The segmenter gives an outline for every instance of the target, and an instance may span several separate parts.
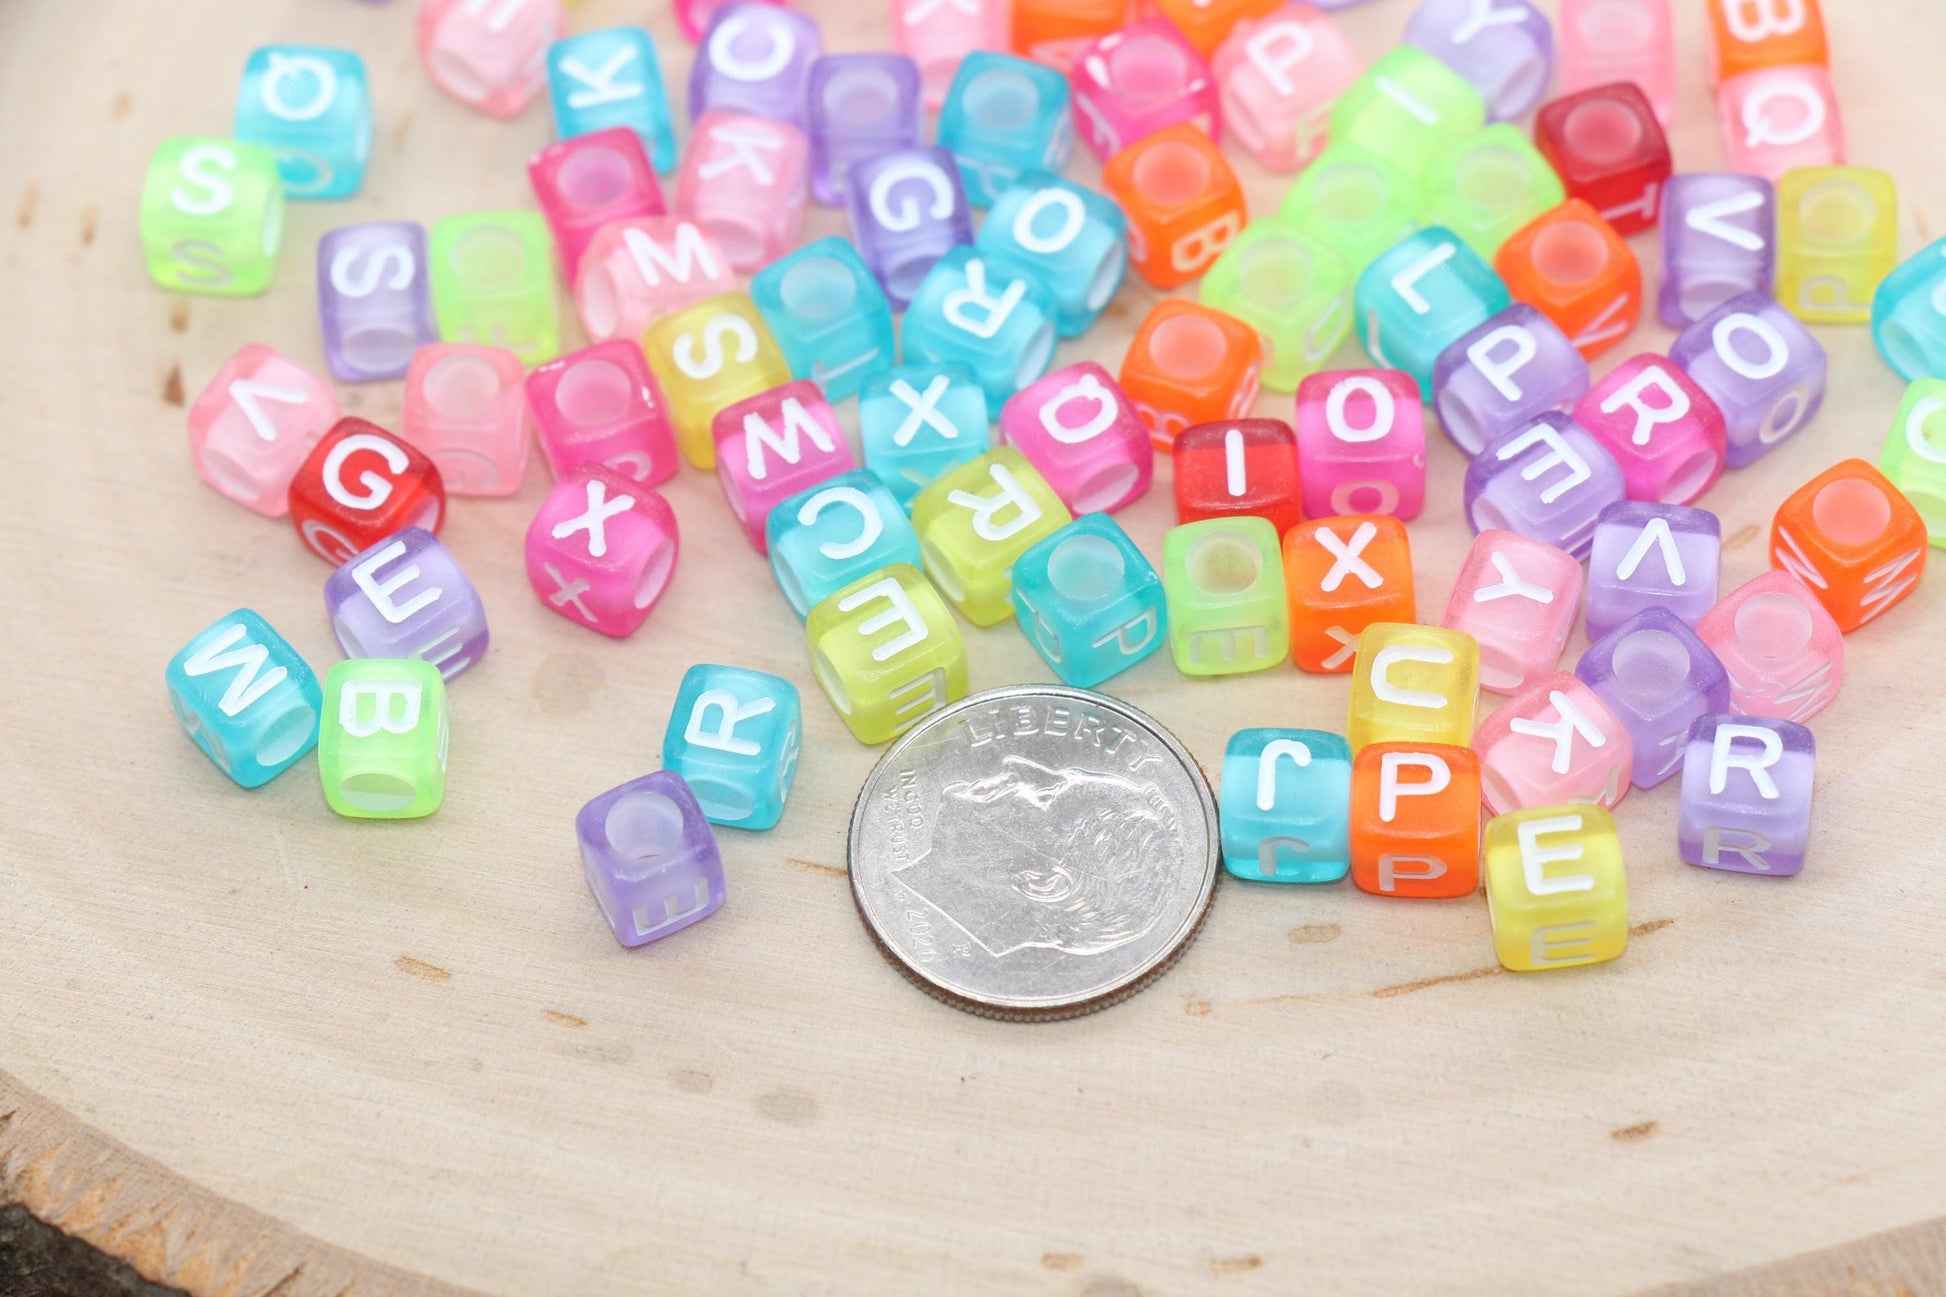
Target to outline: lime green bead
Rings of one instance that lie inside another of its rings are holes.
[[[806,619],[806,636],[814,673],[823,692],[856,738],[867,744],[892,739],[934,709],[965,696],[968,686],[966,645],[947,607],[926,577],[907,563],[888,565],[839,590],[812,607]]]
[[[1375,258],[1421,226],[1424,193],[1417,180],[1375,153],[1350,143],[1330,145],[1306,168],[1287,192],[1277,216],[1337,254],[1353,277]]]
[[[1414,177],[1420,177],[1436,157],[1485,125],[1485,105],[1479,93],[1462,77],[1437,58],[1413,46],[1400,45],[1381,57],[1336,101],[1330,118],[1329,137],[1332,144],[1351,142],[1377,153]]]
[[[1263,346],[1262,385],[1277,391],[1293,392],[1304,377],[1319,370],[1349,331],[1352,276],[1336,253],[1286,222],[1272,216],[1253,222],[1228,246],[1204,277],[1200,290],[1200,302],[1250,324],[1258,333]]]
[[[419,659],[349,659],[333,665],[325,680],[322,723],[317,747],[319,772],[327,802],[338,815],[355,818],[398,819],[423,817],[437,809],[443,800],[450,729],[445,686],[438,667]]]
[[[974,625],[989,626],[1012,617],[1011,570],[1016,560],[1033,544],[1071,521],[1071,513],[1037,470],[1013,447],[997,448],[939,475],[913,499],[911,516],[928,574],[948,600]]]
[[[261,145],[225,139],[177,137],[164,140],[153,153],[142,191],[139,224],[148,269],[156,284],[172,291],[245,297],[263,292],[272,280],[283,233],[285,208],[284,191],[274,152]]]
[[[1566,200],[1566,190],[1553,167],[1520,129],[1508,123],[1495,123],[1474,134],[1437,157],[1422,177],[1427,221],[1450,229],[1490,263],[1502,244],[1521,228]]]
[[[1911,383],[1882,449],[1878,467],[1919,512],[1926,525],[1930,544],[1946,548],[1946,379],[1922,379]]]
[[[1262,670],[1286,661],[1290,652],[1289,612],[1278,533],[1271,521],[1252,515],[1203,520],[1174,527],[1165,534],[1163,567],[1171,652],[1180,671],[1191,676],[1227,675]]]
[[[440,338],[444,341],[498,346],[514,352],[529,368],[557,357],[560,349],[554,282],[553,242],[542,216],[529,210],[463,214],[444,218],[433,224],[429,238],[430,285]]]

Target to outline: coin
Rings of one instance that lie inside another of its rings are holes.
[[[1194,936],[1211,902],[1220,856],[1215,800],[1197,764],[1175,738],[1144,713],[1114,698],[1075,688],[1027,685],[978,694],[926,716],[891,746],[864,784],[851,819],[848,859],[853,895],[866,927],[883,952],[924,990],[966,1011],[1003,1019],[1055,1019],[1096,1011],[1135,993],[1169,966]]]

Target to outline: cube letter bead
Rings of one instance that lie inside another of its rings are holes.
[[[575,34],[550,45],[546,57],[547,84],[556,135],[564,140],[620,126],[634,131],[658,174],[673,173],[679,159],[672,115],[657,47],[647,31],[639,27],[620,26]]]
[[[525,391],[542,454],[552,475],[559,480],[584,463],[602,464],[643,486],[655,486],[676,473],[678,461],[668,404],[647,365],[640,347],[627,339],[601,342],[535,368],[525,379]]]
[[[1340,370],[1311,375],[1300,384],[1296,396],[1296,435],[1304,512],[1314,518],[1356,513],[1385,514],[1408,520],[1419,515],[1425,496],[1426,458],[1423,408],[1418,387],[1410,376],[1396,370]]]
[[[800,619],[827,596],[865,576],[896,562],[918,567],[922,561],[917,535],[899,502],[870,471],[856,470],[837,475],[782,501],[770,511],[766,524],[766,547],[777,584]]]
[[[575,284],[582,258],[595,233],[608,222],[665,215],[667,208],[653,168],[637,134],[620,126],[562,140],[532,155],[526,167],[537,204],[553,236],[563,280]]]
[[[1846,138],[1835,90],[1827,70],[1813,65],[1789,65],[1756,70],[1725,80],[1717,95],[1727,169],[1776,180],[1793,167],[1840,166],[1847,161]]]
[[[956,246],[973,242],[971,210],[951,154],[940,148],[917,147],[884,153],[855,164],[845,202],[852,242],[883,288],[894,310],[904,309],[941,256]]]
[[[1452,232],[1439,226],[1414,232],[1371,262],[1357,278],[1354,299],[1359,341],[1378,366],[1403,370],[1415,380],[1426,402],[1432,401],[1434,368],[1439,355],[1454,342],[1511,304],[1506,282]]]
[[[1155,288],[1172,288],[1202,274],[1242,230],[1246,219],[1245,195],[1234,171],[1206,134],[1180,123],[1143,138],[1112,158],[1102,171],[1102,184],[1128,216],[1129,261]]]
[[[1423,0],[1406,24],[1404,41],[1441,59],[1467,80],[1483,97],[1488,121],[1507,122],[1522,116],[1537,103],[1547,87],[1553,68],[1554,34],[1547,17],[1524,0],[1499,5],[1481,4],[1479,0]]]
[[[1352,515],[1303,523],[1291,529],[1283,539],[1283,561],[1290,612],[1292,660],[1302,670],[1321,673],[1351,673],[1359,634],[1369,625],[1383,623],[1409,624],[1416,620],[1415,591],[1407,533],[1403,523],[1388,515]]]
[[[902,323],[904,357],[907,362],[961,363],[972,369],[992,410],[1045,373],[1055,345],[1055,302],[1035,280],[1001,268],[970,247],[954,247],[935,262],[910,302]]]
[[[932,711],[967,694],[967,661],[964,643],[948,608],[924,576],[909,565],[894,564],[833,594],[812,608],[806,622],[807,640],[818,684],[855,737],[867,744],[882,743],[898,735]]]
[[[644,621],[668,585],[679,554],[680,540],[675,514],[662,495],[598,463],[583,463],[563,475],[548,493],[525,535],[525,566],[530,584],[546,606],[571,621],[619,639],[632,633]]]
[[[894,46],[916,63],[921,81],[924,108],[935,111],[943,104],[947,90],[965,53],[974,49],[1008,50],[1012,0],[966,0],[965,4],[930,0],[893,0],[891,17]]]
[[[793,781],[802,737],[801,704],[796,686],[779,676],[737,667],[700,664],[690,667],[681,681],[662,743],[662,769],[683,778],[711,823],[751,830],[768,830],[779,821]]]
[[[1811,730],[1787,720],[1708,715],[1697,718],[1685,737],[1689,754],[1684,766],[1678,824],[1679,849],[1685,863],[1710,868],[1783,877],[1801,872],[1810,830],[1815,763],[1815,742]]]
[[[1363,73],[1363,60],[1334,24],[1309,3],[1285,3],[1260,16],[1241,19],[1212,55],[1212,70],[1219,89],[1223,124],[1235,142],[1269,169],[1288,172],[1301,167],[1316,157],[1324,146],[1331,105]]]
[[[1205,59],[1168,20],[1150,17],[1108,34],[1082,48],[1071,69],[1071,91],[1076,133],[1103,163],[1132,143],[1176,122],[1188,122],[1219,143],[1221,122],[1216,86]]]
[[[1728,79],[1756,69],[1799,64],[1829,66],[1828,47],[1818,0],[1705,0],[1705,37],[1708,50],[1708,83],[1713,89]]]
[[[1472,744],[1482,763],[1483,800],[1491,814],[1573,803],[1613,808],[1628,791],[1635,756],[1628,731],[1592,690],[1572,673],[1556,672],[1539,677],[1482,721]]]
[[[1034,543],[1070,522],[1071,514],[1049,485],[1016,449],[1002,446],[941,474],[914,498],[910,511],[929,577],[968,620],[981,627],[996,624],[1010,615],[1011,570],[1016,560]]]
[[[418,223],[401,221],[341,227],[319,237],[317,252],[317,301],[326,358],[333,375],[343,382],[363,382],[403,377],[415,348],[438,339],[431,298],[426,231]]]
[[[733,3],[718,8],[697,50],[688,84],[688,112],[693,124],[711,112],[728,112],[789,123],[802,131],[808,127],[807,92],[813,65],[824,49],[818,24],[807,14],[781,5]]]
[[[1468,518],[1476,533],[1492,529],[1509,531],[1561,548],[1579,560],[1587,557],[1598,518],[1605,508],[1626,498],[1622,474],[1613,457],[1585,429],[1564,415],[1550,413],[1484,449],[1469,465],[1463,486]]]
[[[479,0],[424,0],[416,18],[417,53],[430,79],[441,91],[471,108],[497,118],[509,119],[518,115],[546,86],[546,49],[563,34],[564,17],[562,0],[502,0],[492,5]]]
[[[1290,621],[1279,540],[1273,524],[1258,516],[1238,516],[1181,524],[1167,531],[1164,541],[1164,576],[1170,648],[1178,670],[1192,676],[1228,675],[1263,670],[1281,663],[1290,654]]]
[[[1350,870],[1353,882],[1362,890],[1375,895],[1415,898],[1469,897],[1479,887],[1480,770],[1477,756],[1467,748],[1431,743],[1374,743],[1361,750],[1353,762],[1350,795]]]
[[[164,676],[172,707],[181,725],[213,763],[241,787],[256,788],[276,777],[316,745],[323,697],[316,676],[299,654],[259,614],[240,608],[200,632],[170,660]]]
[[[1495,816],[1487,825],[1483,850],[1488,906],[1497,955],[1504,968],[1522,972],[1600,963],[1622,956],[1629,936],[1627,890],[1619,839],[1612,816],[1601,807],[1560,805]]]
[[[1777,200],[1771,182],[1760,177],[1727,173],[1698,173],[1673,176],[1664,191],[1661,214],[1662,278],[1657,311],[1663,323],[1680,330],[1734,297],[1749,292],[1772,295],[1777,254]]]
[[[967,52],[956,72],[941,109],[936,133],[938,145],[954,157],[967,198],[974,207],[987,207],[1026,170],[1061,171],[1071,153],[1074,133],[1068,82],[1056,71],[1013,55],[982,50]]]
[[[1352,768],[1351,752],[1342,736],[1314,730],[1246,729],[1235,734],[1227,745],[1222,767],[1220,812],[1223,863],[1235,877],[1282,883],[1332,883],[1343,878],[1350,867],[1349,808]]]
[[[1923,379],[1911,384],[1881,451],[1878,468],[1900,490],[1924,520],[1931,545],[1946,545],[1946,381]]]
[[[262,146],[229,140],[176,137],[162,141],[151,158],[142,193],[139,224],[148,270],[156,285],[175,292],[246,296],[264,292],[273,276],[284,227],[285,195],[274,152]]]
[[[808,171],[808,144],[801,130],[792,123],[719,110],[696,120],[676,178],[675,211],[703,228],[734,269],[748,273],[789,251],[797,242],[802,227]]]
[[[878,53],[824,55],[812,64],[807,91],[810,192],[817,201],[831,206],[842,202],[849,186],[848,173],[854,163],[890,150],[914,147],[922,142],[920,77],[917,65],[905,55]]]
[[[1542,108],[1535,121],[1536,146],[1554,166],[1570,196],[1586,204],[1624,236],[1652,228],[1659,216],[1662,190],[1673,172],[1672,153],[1652,105],[1639,86],[1624,82],[1595,87],[1560,97]]]
[[[315,46],[283,45],[256,48],[247,62],[236,102],[235,138],[274,149],[286,197],[310,199],[346,198],[359,190],[370,153],[373,132],[372,107],[363,60],[352,51]]]
[[[1396,741],[1467,746],[1472,742],[1479,673],[1479,648],[1471,636],[1444,628],[1398,623],[1369,625],[1360,633],[1354,659],[1347,736],[1355,755],[1371,743]]]
[[[1282,8],[1278,0],[1155,0],[1154,10],[1171,24],[1202,57],[1208,58],[1241,22],[1269,14]]]
[[[1913,592],[1924,574],[1929,544],[1924,520],[1903,494],[1874,467],[1862,459],[1848,459],[1823,472],[1786,499],[1776,512],[1770,537],[1772,565],[1800,578],[1829,612],[1841,631],[1849,632],[1872,621]]]
[[[1221,312],[1177,299],[1163,299],[1151,309],[1128,346],[1120,374],[1121,385],[1145,421],[1158,448],[1167,449],[1184,429],[1197,424],[1244,417],[1260,390],[1261,344],[1254,328]]]
[[[1065,683],[1083,688],[1095,687],[1155,652],[1163,643],[1168,621],[1162,578],[1123,529],[1109,515],[1097,513],[1080,517],[1034,544],[1014,563],[1011,599],[1016,618],[1028,640]]]
[[[576,816],[576,834],[588,883],[614,936],[624,947],[636,947],[671,934],[715,914],[725,900],[726,886],[718,847],[703,809],[680,774],[664,769],[621,785],[590,800]]]
[[[483,655],[488,645],[488,630],[480,597],[453,557],[430,532],[413,526],[387,537],[348,560],[325,583],[325,601],[334,634],[348,658],[417,658],[436,666],[445,680],[454,678]]]
[[[258,343],[244,346],[224,364],[190,407],[187,420],[191,455],[198,475],[214,489],[243,506],[270,518],[288,513],[289,484],[317,442],[339,419],[339,402],[330,386],[295,362]]]
[[[1207,519],[1253,515],[1270,520],[1280,537],[1301,521],[1298,448],[1290,426],[1276,419],[1248,419],[1199,424],[1178,435],[1171,449],[1179,524]]]
[[[724,407],[714,416],[712,427],[717,475],[728,505],[751,543],[761,553],[767,552],[766,528],[771,510],[784,499],[855,468],[851,447],[830,406],[815,384],[799,379]]]
[[[318,442],[292,478],[289,489],[290,518],[305,546],[336,567],[386,536],[412,526],[436,533],[444,518],[446,491],[438,469],[427,456],[368,421],[348,416],[339,420]]]
[[[733,0],[675,0],[674,9],[679,29],[685,38],[693,43],[700,42],[705,36],[718,12]],[[764,3],[782,6],[787,0],[747,0],[751,3]]]
[[[1513,297],[1537,308],[1560,328],[1585,358],[1593,359],[1619,343],[1633,329],[1644,305],[1640,264],[1616,230],[1583,201],[1573,198],[1520,230],[1502,246],[1494,264]]]
[[[1293,392],[1304,377],[1318,369],[1349,332],[1351,275],[1336,254],[1279,219],[1267,218],[1251,223],[1223,252],[1205,275],[1199,294],[1202,301],[1252,325],[1257,330],[1264,354],[1262,383],[1276,390]]]
[[[1354,276],[1421,226],[1424,193],[1418,181],[1378,155],[1350,143],[1328,146],[1298,177],[1279,206],[1279,218],[1337,253]]]
[[[985,454],[992,447],[985,394],[969,366],[951,364],[911,365],[878,371],[866,380],[859,397],[860,440],[864,464],[908,510],[918,492],[947,470]]]
[[[1428,222],[1452,229],[1484,258],[1492,258],[1508,237],[1566,199],[1566,193],[1553,167],[1516,126],[1501,121],[1469,136],[1433,160],[1422,178]]]
[[[1056,298],[1057,329],[1062,337],[1076,337],[1090,328],[1123,283],[1128,263],[1127,222],[1120,209],[1103,197],[1049,172],[1027,171],[995,200],[975,245],[998,268],[1036,278]]]
[[[1871,322],[1875,344],[1887,363],[1905,379],[1946,378],[1946,238],[1931,244],[1883,280],[1874,296]]]
[[[743,294],[725,293],[688,307],[653,324],[643,339],[642,348],[668,400],[679,447],[692,465],[707,470],[715,467],[715,452],[711,434],[714,415],[723,407],[791,381],[788,365],[754,304]]]
[[[796,378],[812,380],[832,402],[856,394],[867,376],[891,365],[896,357],[891,308],[878,282],[847,240],[835,236],[815,241],[767,265],[752,277],[750,294]]]
[[[1125,24],[1131,7],[1128,0],[1012,0],[1012,49],[1066,76],[1078,51],[1094,39]]]
[[[1791,313],[1763,294],[1747,293],[1729,300],[1685,329],[1670,346],[1669,356],[1716,404],[1726,423],[1727,465],[1740,468],[1755,461],[1807,424],[1823,403],[1828,359],[1824,348]]]
[[[1777,184],[1778,223],[1776,297],[1806,322],[1864,323],[1870,320],[1872,300],[1880,284],[1898,265],[1897,195],[1893,177],[1882,171],[1861,167],[1817,167],[1788,170]]]
[[[1729,679],[1718,659],[1684,622],[1663,607],[1648,607],[1593,643],[1576,664],[1575,675],[1597,695],[1629,734],[1634,759],[1629,778],[1634,786],[1649,787],[1665,781],[1683,765],[1690,724],[1706,714],[1726,711],[1730,705]]]
[[[353,658],[333,664],[324,682],[321,725],[317,742],[318,769],[326,801],[335,814],[351,818],[390,819],[419,818],[433,813],[444,800],[450,721],[445,684],[437,668],[424,660]]]
[[[1694,628],[1717,602],[1720,573],[1721,539],[1718,516],[1705,510],[1666,504],[1627,502],[1609,506],[1598,518],[1591,549],[1587,579],[1586,628],[1591,640],[1601,639],[1637,613],[1653,607],[1667,612]]]
[[[501,348],[435,343],[418,350],[406,377],[400,434],[435,462],[449,496],[505,496],[517,492],[525,476],[529,441],[529,410],[524,383],[525,373],[518,357]]]
[[[1574,403],[1573,418],[1613,455],[1622,471],[1628,499],[1679,505],[1695,501],[1715,483],[1725,466],[1727,431],[1723,415],[1709,395],[1674,362],[1652,353],[1625,360]]]
[[[552,359],[559,351],[551,239],[544,220],[535,212],[511,211],[446,217],[433,224],[430,240],[430,286],[441,340],[505,347],[530,366]]]
[[[1589,368],[1585,358],[1555,323],[1526,303],[1516,303],[1485,321],[1440,352],[1433,371],[1434,404],[1443,426],[1459,448],[1470,456],[1543,413],[1570,408],[1589,388]]]
[[[1804,583],[1788,572],[1771,571],[1751,580],[1724,598],[1695,626],[1698,636],[1717,655],[1730,677],[1732,710],[1740,714],[1792,720],[1803,723],[1832,702],[1843,682],[1844,636],[1831,616]]]
[[[1147,428],[1113,376],[1093,361],[1083,361],[1052,372],[1008,398],[998,421],[1002,441],[1016,448],[1039,472],[1073,514],[1113,511],[1138,499],[1149,490],[1155,453]]]
[[[1467,80],[1440,60],[1413,45],[1400,45],[1382,56],[1336,100],[1328,123],[1331,144],[1351,143],[1374,152],[1416,179],[1424,173],[1433,159],[1486,124],[1484,100]]]
[[[1674,122],[1677,76],[1674,23],[1669,0],[1562,0],[1557,17],[1559,28],[1558,67],[1562,93],[1569,94],[1621,81],[1636,84],[1650,101],[1659,123],[1666,128]]]
[[[595,342],[621,338],[634,342],[652,322],[708,298],[737,290],[736,275],[726,256],[698,223],[679,217],[665,216],[613,222],[598,229],[584,250],[574,288],[575,305],[585,331]]]
[[[1473,636],[1479,645],[1481,687],[1500,694],[1514,695],[1556,668],[1578,612],[1583,581],[1582,569],[1575,558],[1553,546],[1504,531],[1488,530],[1477,536],[1457,576],[1441,624]]]

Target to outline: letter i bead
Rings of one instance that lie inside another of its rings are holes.
[[[450,730],[446,688],[438,668],[422,659],[352,659],[336,663],[327,674],[323,691],[323,717],[318,742],[318,768],[326,802],[335,813],[349,818],[400,819],[424,817],[436,810],[444,799]]]
[[[1370,894],[1411,898],[1448,898],[1469,896],[1478,888],[1481,803],[1479,760],[1470,749],[1431,743],[1374,743],[1361,750],[1353,762],[1350,795],[1350,871],[1354,884]]]
[[[635,947],[670,935],[708,917],[721,907],[727,891],[715,836],[699,802],[681,775],[664,769],[625,783],[590,800],[576,816],[576,834],[587,882],[618,943]]]
[[[1811,730],[1790,721],[1717,714],[1699,717],[1688,731],[1678,824],[1679,848],[1686,864],[1782,878],[1801,872],[1810,830],[1815,766],[1815,743]]]
[[[683,778],[711,823],[751,830],[767,830],[776,824],[782,813],[794,778],[802,737],[801,708],[796,686],[778,676],[738,667],[702,664],[690,667],[680,683],[662,745],[662,768]]]
[[[1278,419],[1243,419],[1200,424],[1184,430],[1176,439],[1171,452],[1174,468],[1177,522],[1186,523],[1212,518],[1254,515],[1270,520],[1280,537],[1302,520],[1299,492],[1299,452],[1290,426]],[[1412,407],[1418,409],[1415,392]]]
[[[1331,883],[1342,879],[1350,867],[1349,810],[1353,757],[1343,737],[1317,730],[1247,729],[1234,734],[1226,749],[1221,776],[1220,815],[1223,861],[1230,874],[1240,878],[1279,883]]]
[[[241,787],[254,788],[271,781],[316,745],[323,698],[316,676],[295,649],[251,609],[238,609],[200,632],[171,659],[164,676],[172,708],[184,729],[215,765]]]
[[[1629,934],[1627,891],[1619,837],[1611,814],[1595,806],[1567,805],[1532,809],[1496,816],[1488,823],[1483,851],[1490,922],[1500,963],[1511,971],[1534,971],[1603,962],[1617,958],[1625,951]]]
[[[524,548],[526,570],[531,585],[546,606],[571,621],[614,637],[625,637],[642,624],[669,584],[681,544],[674,511],[660,494],[601,464],[583,464],[563,475],[550,490],[527,531]]]

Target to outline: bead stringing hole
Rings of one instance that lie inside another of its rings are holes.
[[[639,790],[622,795],[608,808],[603,821],[603,832],[611,848],[619,855],[632,860],[648,860],[670,852],[681,844],[683,823],[682,809],[671,799],[659,793],[647,790]]]
[[[1201,538],[1190,548],[1185,565],[1188,576],[1199,589],[1212,594],[1229,595],[1243,593],[1256,584],[1262,572],[1263,558],[1257,548],[1233,534],[1219,532]]]
[[[1826,246],[1846,246],[1858,243],[1869,234],[1876,216],[1876,205],[1865,191],[1848,181],[1837,180],[1822,183],[1811,188],[1800,198],[1799,215],[1806,231],[1816,243]]]
[[[889,118],[897,109],[898,92],[892,78],[880,67],[868,65],[847,67],[825,84],[823,98],[826,111],[834,118],[854,126],[874,124]]]
[[[298,752],[309,738],[313,730],[316,714],[309,706],[300,706],[285,714],[269,726],[259,740],[255,755],[258,764],[268,767],[280,764]]]
[[[1662,702],[1676,695],[1687,682],[1690,672],[1689,657],[1681,640],[1670,632],[1654,629],[1642,629],[1627,635],[1615,648],[1612,663],[1616,678],[1634,698],[1647,702]]]
[[[1814,628],[1810,612],[1790,595],[1765,591],[1745,600],[1734,613],[1734,627],[1738,641],[1756,656],[1777,660],[1795,658],[1810,644]]]
[[[1150,37],[1122,43],[1110,51],[1107,59],[1110,82],[1119,96],[1146,105],[1170,96],[1191,80],[1191,69],[1179,50],[1164,40]]]
[[[1856,478],[1840,478],[1825,485],[1812,500],[1811,513],[1813,524],[1833,543],[1847,547],[1861,547],[1877,541],[1885,532],[1892,518],[1891,504],[1873,483]]]
[[[658,545],[652,554],[634,593],[633,600],[637,608],[647,607],[658,597],[670,577],[676,556],[675,546],[666,543]]]
[[[577,206],[585,208],[599,208],[615,203],[627,192],[630,176],[627,162],[620,153],[602,147],[580,149],[570,155],[556,172],[555,181],[561,195]]]
[[[421,392],[429,403],[443,415],[456,419],[477,419],[489,411],[501,390],[499,375],[493,366],[482,357],[471,354],[455,354],[439,359],[424,376]]]
[[[1080,535],[1068,538],[1056,546],[1049,558],[1047,573],[1050,586],[1063,597],[1078,602],[1091,602],[1105,598],[1120,589],[1126,573],[1126,563],[1120,549],[1109,540],[1096,536]]]
[[[998,133],[1025,129],[1032,124],[1039,97],[1034,81],[1022,73],[1006,67],[983,73],[964,88],[963,108],[974,125],[981,130]]]
[[[1582,161],[1598,164],[1611,164],[1630,157],[1643,143],[1645,126],[1634,112],[1624,105],[1609,100],[1593,100],[1577,106],[1569,112],[1563,127],[1563,136],[1571,151]]]
[[[1145,151],[1134,163],[1132,178],[1137,189],[1153,203],[1166,207],[1182,206],[1201,196],[1209,187],[1212,176],[1211,162],[1201,151],[1182,141],[1167,140]]]
[[[1567,221],[1549,225],[1536,235],[1532,244],[1533,263],[1538,271],[1549,280],[1562,285],[1579,285],[1593,280],[1610,264],[1607,243],[1593,226],[1577,221]]]
[[[469,287],[478,288],[505,285],[518,279],[526,260],[526,251],[519,238],[510,231],[499,227],[479,227],[466,232],[453,247],[450,254],[453,269]]]
[[[797,261],[785,273],[779,286],[779,295],[785,307],[793,314],[808,320],[824,321],[838,318],[853,307],[857,296],[857,287],[852,276],[842,263],[830,257],[811,257]]]
[[[1150,358],[1165,372],[1180,378],[1200,378],[1214,373],[1222,362],[1225,349],[1224,333],[1214,322],[1199,316],[1186,315],[1172,317],[1160,323],[1151,336],[1149,347]]]
[[[627,412],[632,384],[628,375],[617,366],[605,360],[589,359],[575,364],[564,374],[555,390],[555,406],[570,421],[585,428],[617,422]]]

